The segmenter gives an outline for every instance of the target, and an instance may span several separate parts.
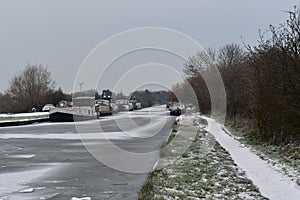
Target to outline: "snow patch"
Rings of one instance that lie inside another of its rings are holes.
[[[32,158],[36,156],[35,154],[22,154],[18,155],[7,155],[8,158],[22,158],[27,159]]]
[[[72,197],[72,199],[70,200],[91,200],[91,197],[81,197],[83,198]]]
[[[22,193],[31,193],[35,190],[32,188],[26,188],[28,189],[24,189],[18,192]]]

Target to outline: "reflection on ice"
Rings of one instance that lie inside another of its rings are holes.
[[[28,192],[33,192],[33,188],[29,188],[25,184],[49,172],[54,167],[46,167],[48,168],[44,168],[26,171],[16,172],[12,172],[0,174],[0,199],[9,199],[11,200],[16,199],[20,200],[20,196],[16,197],[18,195],[14,195],[11,193],[19,192],[23,192],[21,193]],[[27,198],[23,198],[21,199],[25,199]]]

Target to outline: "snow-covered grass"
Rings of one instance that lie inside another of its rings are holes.
[[[47,112],[35,112],[33,113],[27,113],[9,114],[0,114],[0,123],[8,122],[23,121],[27,121],[41,119],[45,119],[49,118],[49,113]]]
[[[150,173],[146,181],[139,194],[139,199],[254,199],[267,199],[260,194],[259,190],[247,176],[243,170],[237,166],[228,152],[217,142],[213,136],[204,129],[205,123],[203,123],[199,126],[195,126],[194,123],[185,123],[185,119],[194,121],[193,117],[180,117],[178,124],[180,125],[175,128],[165,146],[171,145],[170,148],[163,147],[157,170]],[[174,160],[174,155],[178,156],[177,152],[183,148],[184,144],[190,144],[186,149],[186,151]],[[159,168],[167,163],[170,164],[162,168]],[[181,143],[175,141],[177,137]],[[192,133],[188,134],[186,133],[195,131]],[[191,141],[193,135],[195,136]]]

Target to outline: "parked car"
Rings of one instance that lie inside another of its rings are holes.
[[[43,106],[42,111],[44,112],[48,112],[56,107],[52,104],[47,104]]]
[[[134,110],[139,109],[141,109],[142,108],[141,103],[136,101],[137,100],[130,100],[130,104],[131,102],[133,104],[133,108]]]
[[[97,115],[98,117],[108,115],[112,115],[112,113],[113,113],[111,108],[110,103],[108,100],[104,100],[103,99],[99,100],[95,100],[95,109],[97,113]]]
[[[178,116],[184,113],[185,111],[184,105],[178,102],[173,102],[171,106],[169,107],[170,115],[177,116]]]
[[[118,113],[118,106],[114,103],[111,102],[110,105],[113,115],[115,113]]]
[[[121,100],[116,100],[116,105],[118,106],[118,110],[121,111],[133,111],[134,107],[133,109],[133,104],[128,101],[129,100],[123,99],[119,99]]]

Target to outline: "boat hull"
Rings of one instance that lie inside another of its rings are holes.
[[[65,112],[57,111],[49,114],[49,118],[51,122],[69,122],[80,121],[84,121],[89,120],[96,119],[96,116],[92,115],[81,115],[74,112],[75,113],[69,112]]]

